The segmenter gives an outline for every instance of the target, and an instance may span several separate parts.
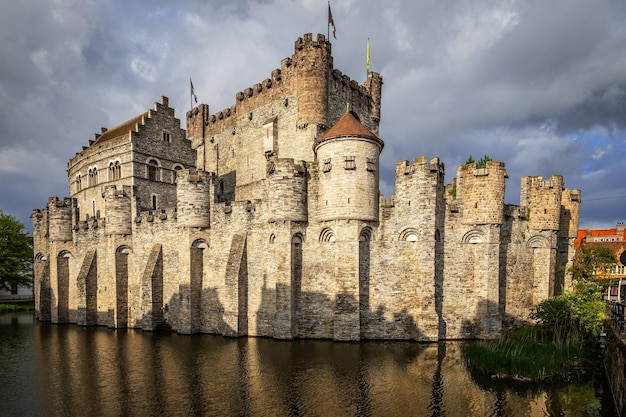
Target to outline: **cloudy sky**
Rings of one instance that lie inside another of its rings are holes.
[[[440,157],[447,165],[446,183],[451,182],[458,164],[487,155],[506,164],[508,175],[506,203],[519,204],[520,176],[562,174],[567,187],[582,190],[581,227],[612,227],[626,219],[626,2],[622,0],[388,0],[332,0],[331,5],[338,38],[331,38],[335,67],[361,84],[365,79],[366,38],[371,41],[371,70],[384,75],[381,134],[386,145],[381,158],[381,190],[388,198],[394,188],[393,172],[395,161],[423,155]],[[183,122],[190,105],[189,78],[193,80],[198,99],[216,112],[234,104],[236,93],[269,77],[283,58],[292,56],[294,41],[305,33],[327,33],[327,0],[150,0],[0,0],[0,210],[19,218],[30,230],[30,210],[45,207],[48,196],[68,196],[67,162],[102,126],[110,128],[148,109],[165,94]]]

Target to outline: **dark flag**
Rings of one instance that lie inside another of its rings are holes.
[[[197,96],[196,96],[193,84],[191,78],[190,79],[190,88],[191,96],[195,101],[196,104],[197,102]]]
[[[330,2],[328,2],[328,26],[329,28],[332,26],[333,37],[336,39],[336,30],[334,22],[332,15],[330,4]]]

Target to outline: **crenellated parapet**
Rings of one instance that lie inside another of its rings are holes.
[[[436,231],[442,228],[445,214],[444,183],[445,165],[438,157],[428,158],[424,156],[420,156],[413,159],[411,163],[405,160],[397,162],[395,167],[396,181],[396,193],[392,197],[392,203],[395,218],[404,226],[415,232],[410,232],[420,241],[433,243]]]
[[[505,181],[508,177],[504,162],[488,161],[484,167],[478,167],[474,162],[457,167],[456,188],[455,192],[457,201],[462,206],[463,224],[499,224],[503,223],[504,209]]]
[[[251,110],[259,106],[261,102],[276,100],[283,94],[282,85],[282,70],[276,69],[271,72],[271,78],[265,79],[262,83],[258,83],[235,94],[235,104],[216,113],[210,114],[208,104],[201,104],[186,113],[188,138],[192,140],[195,148],[197,145],[195,141],[200,138],[217,134],[225,130],[232,130],[237,124],[236,116],[250,114]],[[291,66],[290,58],[282,61],[282,65],[285,68]],[[288,100],[283,100],[285,106],[289,105]]]
[[[171,209],[147,210],[143,210],[138,213],[133,220],[134,226],[136,228],[140,228],[142,224],[164,223],[167,222],[176,222],[178,213],[176,207]]]
[[[426,156],[421,156],[413,159],[411,164],[406,160],[396,162],[395,172],[396,184],[396,195],[397,199],[403,199],[415,193],[415,191],[421,188],[427,183],[434,185],[443,181],[445,173],[445,164],[440,161],[438,157],[434,157],[429,160]]]
[[[282,59],[280,69],[276,69],[271,72],[271,77],[244,89],[235,94],[235,104],[216,113],[211,114],[207,105],[201,104],[186,113],[188,138],[194,141],[194,148],[198,146],[197,139],[213,136],[225,131],[236,129],[238,118],[252,118],[255,110],[265,104],[272,103],[286,107],[290,106],[292,99],[296,101],[298,107],[297,124],[300,128],[311,124],[326,129],[335,121],[329,119],[331,102],[330,97],[341,98],[340,107],[345,108],[346,104],[362,115],[367,115],[372,122],[365,125],[378,135],[378,123],[380,119],[380,108],[382,85],[382,77],[379,73],[370,72],[365,83],[361,85],[333,67],[332,46],[323,34],[318,34],[316,40],[309,32],[295,41],[293,56]]]
[[[541,176],[526,176],[521,178],[520,197],[520,206],[526,208],[528,213],[528,226],[530,229],[547,230],[559,230],[561,214],[561,205],[564,187],[563,177],[559,175],[553,175],[548,179],[544,180]]]

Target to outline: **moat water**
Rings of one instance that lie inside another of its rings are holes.
[[[0,415],[9,416],[345,416],[615,416],[601,375],[589,375],[581,381],[537,386],[474,376],[467,370],[463,356],[464,342],[432,343],[386,342],[336,343],[328,341],[279,341],[255,338],[232,339],[208,335],[183,336],[174,334],[38,323],[31,314],[0,315]]]

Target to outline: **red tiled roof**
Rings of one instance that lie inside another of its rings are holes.
[[[137,124],[141,124],[143,118],[148,116],[148,112],[145,112],[103,133],[98,139],[96,143],[100,144],[105,141],[113,139],[126,135],[130,132],[135,130]]]
[[[577,248],[584,242],[586,244],[600,244],[611,243],[610,241],[598,242],[593,242],[591,241],[587,242],[585,238],[590,237],[618,237],[616,228],[612,228],[608,229],[579,229],[575,242],[574,247]],[[626,230],[625,230],[621,240],[620,242],[626,241]]]
[[[384,146],[384,142],[373,133],[363,126],[353,112],[346,112],[337,122],[333,127],[327,131],[317,143],[318,144],[331,139],[346,137],[357,137],[371,139],[378,142],[381,148]]]

